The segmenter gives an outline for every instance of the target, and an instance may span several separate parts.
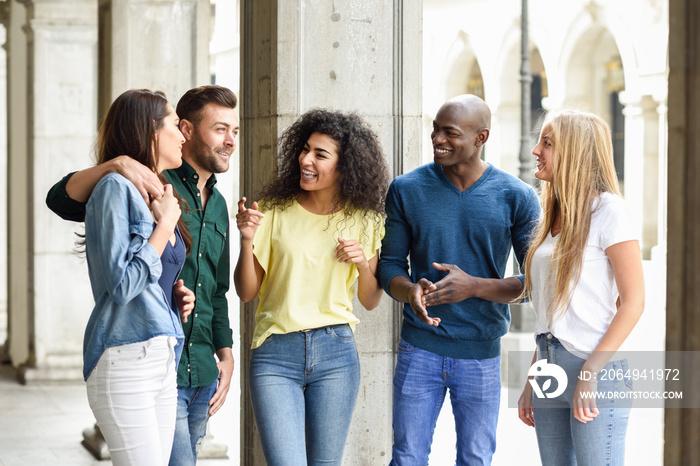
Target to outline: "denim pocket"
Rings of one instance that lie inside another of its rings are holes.
[[[330,332],[334,339],[341,342],[348,343],[354,341],[354,335],[352,330],[349,325],[339,325],[330,327]]]
[[[624,359],[620,361],[622,367],[623,377],[624,382],[625,386],[629,391],[633,390],[633,381],[631,375],[630,377],[630,372],[628,363],[626,359]]]
[[[277,334],[273,334],[275,333],[268,335],[258,348],[269,344],[273,342],[276,338]]]

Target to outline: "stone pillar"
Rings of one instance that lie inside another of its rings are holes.
[[[624,144],[624,171],[623,194],[632,214],[632,218],[641,220],[644,216],[643,206],[644,190],[644,184],[645,160],[644,153],[645,147],[644,134],[645,128],[644,111],[641,96],[623,90],[618,98],[623,105],[625,143]]]
[[[79,158],[86,160],[94,137],[96,40],[95,2],[91,0],[54,1],[36,0],[25,4],[15,1],[10,4],[8,99],[9,129],[8,188],[8,243],[9,297],[8,356],[24,381],[66,379],[80,379],[82,364],[82,332],[91,306],[84,264],[72,252],[76,225],[67,224],[48,211],[43,202],[49,187]],[[86,300],[76,300],[75,296],[86,296]]]
[[[658,192],[657,246],[652,247],[651,256],[652,261],[657,259],[666,261],[667,227],[667,214],[668,166],[668,139],[667,135],[668,121],[667,90],[661,94],[653,96],[657,106],[656,111],[658,118]]]
[[[659,113],[659,105],[650,95],[638,96],[623,90],[620,94],[620,101],[624,106],[623,113],[625,117],[625,151],[624,196],[633,212],[633,218],[639,219],[641,230],[643,260],[651,259],[651,250],[659,242],[659,222],[660,202],[657,195],[660,186],[659,169],[661,161],[665,163],[660,151],[660,142],[665,140],[665,120]]]
[[[378,133],[392,173],[399,174],[419,165],[421,145],[421,23],[422,11],[420,3],[397,0],[381,0],[374,2],[354,2],[246,0],[242,2],[242,46],[243,56],[241,156],[242,160],[242,193],[251,199],[275,170],[276,137],[300,114],[313,107],[325,107],[358,112]],[[399,330],[399,314],[389,298],[385,298],[378,309],[366,313],[356,301],[355,310],[361,321],[357,328],[356,338],[362,366],[362,381],[344,459],[346,465],[387,464],[390,458],[392,441],[391,417],[394,352]],[[242,377],[241,464],[252,466],[265,464],[257,436],[249,396],[247,374],[256,305],[248,303],[241,312]]]
[[[644,123],[643,142],[643,155],[644,159],[642,204],[643,215],[642,220],[642,253],[645,260],[651,259],[651,250],[659,243],[658,228],[660,208],[660,181],[659,172],[660,162],[664,160],[660,149],[660,141],[666,140],[662,135],[665,131],[665,127],[661,126],[664,122],[662,117],[659,113],[659,103],[654,101],[653,97],[648,95],[643,97],[641,104]]]
[[[17,199],[7,200],[7,216],[8,220],[7,241],[8,247],[7,270],[13,270],[12,274],[8,274],[8,320],[7,327],[8,337],[5,345],[6,357],[15,368],[30,361],[29,294],[28,214],[28,197],[26,181],[28,176],[27,162],[29,134],[27,125],[28,119],[28,66],[27,62],[28,44],[27,37],[23,29],[26,22],[26,7],[15,0],[3,3],[7,27],[7,37],[5,47],[7,51],[7,88],[8,92],[7,111],[13,118],[7,120],[8,154],[18,154],[7,159],[8,192],[18,192]]]
[[[8,147],[7,140],[7,100],[6,96],[7,86],[7,26],[9,22],[9,7],[4,1],[0,6],[0,121],[6,122],[0,125],[0,192],[7,192],[7,151]],[[5,201],[0,216],[0,265],[0,301],[0,363],[6,362],[5,345],[7,334],[7,300],[8,296],[7,279],[7,201]]]
[[[666,349],[670,351],[700,351],[700,314],[696,310],[700,300],[700,241],[698,235],[700,230],[700,123],[700,36],[696,33],[700,27],[700,3],[694,0],[670,0],[669,7],[670,26],[669,47],[668,142],[668,205]],[[665,411],[665,426],[664,465],[669,466],[700,464],[700,420],[695,409],[671,409]],[[700,384],[700,375],[697,370],[686,370],[684,390],[695,391]]]
[[[164,91],[174,106],[183,93],[192,87],[209,83],[209,36],[210,6],[208,0],[98,0],[99,42],[99,96],[98,117],[102,117],[113,100],[124,91],[133,88],[145,88]]]

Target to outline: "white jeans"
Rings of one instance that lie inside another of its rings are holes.
[[[168,464],[174,435],[177,404],[176,370],[174,348],[177,342],[175,337],[159,336],[146,341],[109,348],[101,356],[96,367],[87,380],[87,393],[90,406],[110,450],[112,461],[115,466],[130,465],[156,466]]]

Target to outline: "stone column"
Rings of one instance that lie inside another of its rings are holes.
[[[660,142],[665,140],[664,120],[659,113],[659,105],[650,95],[640,96],[624,91],[620,93],[620,101],[624,106],[623,113],[625,117],[625,157],[624,196],[633,212],[633,218],[639,219],[641,230],[643,260],[651,259],[651,250],[659,242],[659,200],[657,195],[660,185],[659,172],[660,162],[666,163],[660,152]]]
[[[700,243],[700,181],[700,74],[700,35],[696,34],[700,26],[700,3],[694,0],[670,0],[669,55],[668,136],[668,232],[666,349],[670,351],[700,351],[700,314],[696,310],[700,299]],[[700,420],[695,409],[671,409],[665,411],[665,424],[664,465],[671,466],[700,464]],[[684,389],[695,392],[700,384],[700,374],[694,367],[686,371]]]
[[[94,137],[96,40],[95,2],[91,0],[74,0],[68,1],[36,0],[22,3],[15,1],[10,4],[10,25],[8,37],[9,72],[8,77],[9,150],[8,167],[8,240],[9,300],[8,355],[23,381],[67,379],[80,379],[82,364],[82,332],[91,307],[84,263],[72,253],[76,225],[65,223],[47,210],[44,200],[49,187],[79,159],[86,160]],[[75,296],[86,296],[84,301]]]
[[[28,248],[28,209],[26,180],[29,175],[26,160],[28,156],[28,104],[27,100],[28,80],[28,71],[27,58],[28,42],[23,27],[26,22],[26,7],[17,1],[3,3],[7,39],[4,47],[7,51],[7,88],[8,92],[7,111],[13,118],[7,120],[8,154],[19,154],[7,160],[8,193],[17,191],[16,199],[6,201],[8,222],[7,239],[8,249],[7,270],[14,270],[13,274],[8,274],[8,307],[7,340],[5,344],[6,357],[15,368],[30,361],[29,297]]]
[[[244,0],[242,4],[242,129],[241,133],[242,193],[251,198],[274,172],[276,164],[276,138],[299,115],[310,108],[319,106],[358,112],[378,133],[391,170],[397,175],[420,164],[421,136],[421,6],[419,2],[404,2],[400,0],[381,0],[374,2],[355,2]],[[392,441],[391,416],[394,351],[399,329],[399,315],[390,299],[385,298],[379,308],[369,314],[356,301],[354,309],[361,321],[357,328],[356,338],[362,366],[362,381],[345,454],[344,465],[387,464],[390,458]],[[249,396],[247,375],[256,304],[248,303],[241,311],[242,379],[241,464],[252,466],[265,464],[256,431]]]
[[[644,193],[644,173],[646,169],[644,153],[645,147],[644,135],[645,127],[644,113],[641,96],[627,91],[622,91],[619,96],[620,102],[624,105],[623,114],[625,118],[624,127],[625,140],[624,145],[624,173],[623,194],[631,211],[632,218],[640,220],[644,217],[643,203]]]
[[[667,135],[668,121],[667,89],[662,94],[653,96],[654,100],[657,105],[656,111],[658,119],[658,136],[658,194],[657,245],[651,249],[651,257],[652,261],[657,259],[666,261],[667,235],[667,214],[668,166],[668,139]]]
[[[663,115],[659,114],[659,103],[654,101],[653,97],[648,95],[643,97],[641,104],[644,123],[643,146],[644,167],[642,180],[643,188],[642,200],[643,204],[642,231],[642,253],[645,260],[651,259],[651,251],[659,242],[658,229],[660,206],[660,177],[659,172],[660,162],[666,162],[660,149],[660,141],[666,140],[662,135],[665,131]]]
[[[5,348],[7,333],[7,302],[8,294],[7,281],[7,207],[6,200],[0,215],[0,264],[4,264],[0,267],[0,363],[5,362],[7,358]],[[7,3],[0,3],[0,121],[7,122],[7,100],[6,96],[7,86],[7,26],[9,22],[9,8]],[[7,123],[0,124],[0,192],[7,192]]]
[[[99,42],[99,117],[103,115],[113,100],[124,91],[133,88],[145,88],[164,91],[174,105],[183,93],[192,87],[209,83],[209,36],[210,6],[208,0],[98,0]]]

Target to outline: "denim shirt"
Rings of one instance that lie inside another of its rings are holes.
[[[176,336],[180,345],[184,339],[179,316],[169,308],[165,294],[158,281],[162,271],[161,259],[153,246],[147,242],[154,229],[154,222],[149,207],[133,184],[119,174],[113,173],[102,178],[95,188],[86,206],[85,227],[85,239],[88,268],[95,304],[85,332],[83,349],[84,353],[83,375],[86,380],[107,348],[146,340],[159,335]]]

